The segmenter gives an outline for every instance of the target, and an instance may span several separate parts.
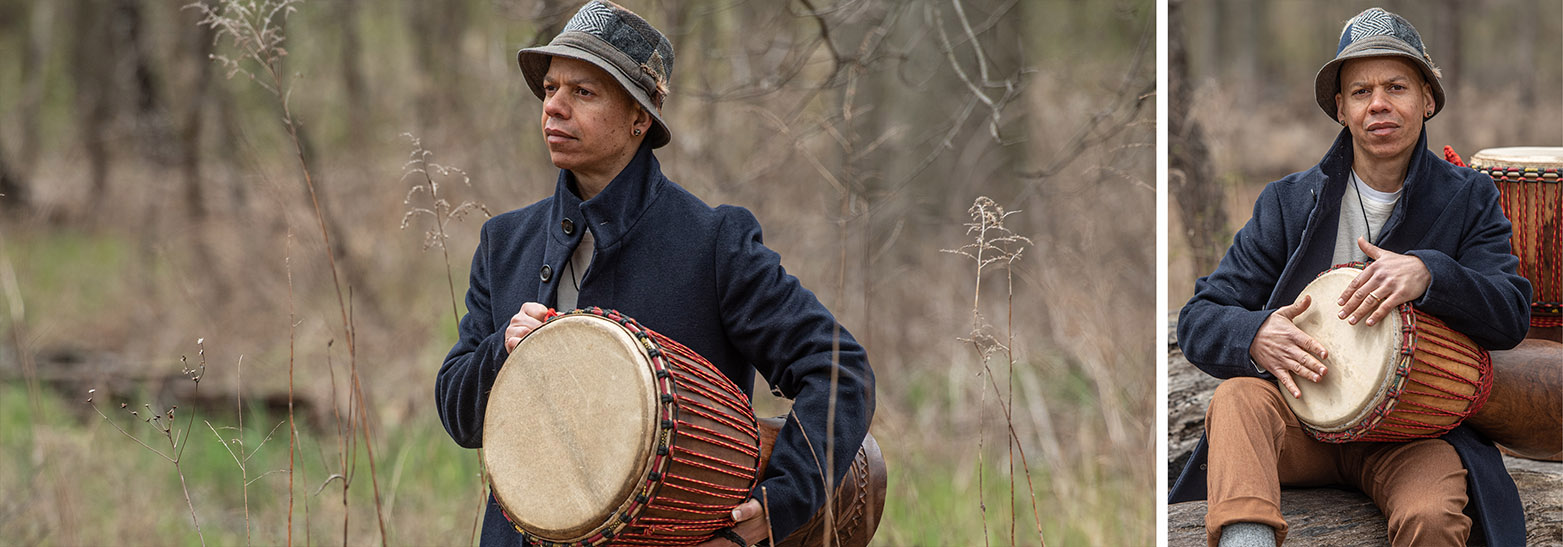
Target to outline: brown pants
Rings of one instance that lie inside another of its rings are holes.
[[[1276,528],[1278,543],[1284,540],[1288,528],[1280,512],[1281,485],[1310,487],[1344,485],[1358,488],[1368,495],[1388,518],[1388,536],[1392,545],[1465,545],[1472,523],[1462,511],[1467,502],[1466,471],[1452,446],[1440,439],[1427,439],[1404,443],[1323,443],[1306,436],[1275,384],[1258,378],[1237,378],[1225,381],[1216,389],[1205,419],[1209,450],[1207,534],[1209,545],[1216,546],[1223,526],[1238,522],[1257,522]]]

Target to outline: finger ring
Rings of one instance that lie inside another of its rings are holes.
[[[1367,294],[1367,298],[1372,298],[1376,300],[1377,301],[1382,301],[1382,298],[1379,297],[1373,294],[1369,294],[1368,296]]]

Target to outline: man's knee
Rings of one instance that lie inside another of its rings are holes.
[[[1429,497],[1422,502],[1400,508],[1388,516],[1390,542],[1395,545],[1463,545],[1469,536],[1472,523],[1470,518],[1462,512],[1465,498],[1463,490],[1457,495]]]
[[[1215,417],[1223,415],[1240,415],[1249,418],[1272,415],[1279,416],[1280,408],[1285,404],[1275,386],[1267,380],[1251,377],[1239,377],[1223,381],[1214,391],[1207,413],[1207,424]]]

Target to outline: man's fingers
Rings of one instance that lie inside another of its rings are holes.
[[[545,320],[548,312],[548,308],[540,303],[534,302],[525,302],[520,309],[520,313],[540,321]]]
[[[1291,359],[1290,364],[1287,368],[1291,371],[1314,382],[1320,381],[1325,370],[1324,366],[1321,362],[1300,348],[1296,348],[1293,355],[1289,356]]]
[[[1378,324],[1392,311],[1399,307],[1386,304],[1380,306],[1367,317],[1366,324],[1370,326]],[[1396,295],[1392,294],[1385,298],[1392,299],[1398,298]]]
[[[733,510],[732,515],[735,522],[742,522],[760,516],[762,509],[758,500],[752,498],[737,507]]]
[[[1348,299],[1338,314],[1339,318],[1347,320],[1351,324],[1355,324],[1379,308],[1387,297],[1385,293],[1389,293],[1382,279],[1374,273],[1365,272],[1357,279],[1371,278],[1360,286]]]
[[[1301,393],[1291,376],[1286,370],[1279,370],[1272,371],[1279,381],[1295,399],[1301,399]]]
[[[1304,295],[1301,301],[1279,308],[1275,313],[1284,317],[1289,320],[1293,319],[1307,309],[1311,303],[1311,295]]]
[[[1360,249],[1371,259],[1378,260],[1384,252],[1382,249],[1370,243],[1363,237],[1359,236],[1357,239],[1357,243]]]

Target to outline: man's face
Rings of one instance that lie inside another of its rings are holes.
[[[1406,154],[1419,138],[1425,115],[1429,114],[1434,105],[1431,87],[1424,81],[1421,73],[1411,61],[1398,57],[1388,56],[1348,60],[1342,66],[1340,72],[1341,92],[1336,95],[1338,120],[1350,129],[1356,150],[1375,159],[1388,159]]]
[[[553,57],[543,82],[544,106],[541,122],[552,163],[557,167],[580,173],[598,174],[605,171],[616,171],[635,151],[642,137],[633,135],[632,130],[640,128],[643,134],[650,127],[650,117],[612,77],[601,69],[587,62],[565,57]],[[617,172],[608,172],[609,178]]]

